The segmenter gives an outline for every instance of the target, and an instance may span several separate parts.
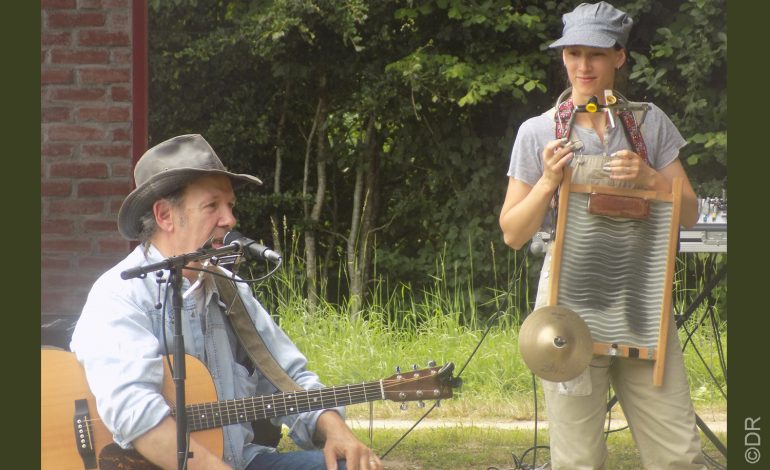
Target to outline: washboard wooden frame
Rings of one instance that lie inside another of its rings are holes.
[[[592,333],[594,354],[654,360],[653,381],[655,386],[662,386],[665,367],[667,337],[671,314],[674,269],[679,229],[683,181],[680,177],[673,180],[671,193],[573,182],[573,168],[567,167],[559,192],[557,224],[551,259],[551,284],[547,304],[564,306],[573,310],[586,320]],[[589,214],[585,203],[591,193],[639,198],[650,201],[651,217],[645,221]],[[630,239],[626,240],[600,233],[591,233],[593,223],[600,232],[608,227],[624,227]],[[622,302],[620,318],[605,317],[597,308],[607,307],[607,312],[618,309],[617,302]],[[638,253],[652,246],[656,251],[651,258],[659,265],[650,267],[645,253]],[[621,328],[623,324],[639,327],[642,333],[629,335]],[[585,279],[593,279],[595,285],[590,290],[581,290],[581,286],[590,284]],[[620,331],[607,330],[604,323],[616,323]],[[575,262],[579,264],[574,272],[565,266]],[[587,258],[595,255],[604,261],[595,262]],[[622,295],[614,299],[613,285]],[[612,258],[625,259],[625,263],[613,263]],[[633,318],[634,312],[642,312],[643,318]],[[657,325],[657,331],[650,332],[650,324]],[[654,240],[645,240],[652,232]],[[605,257],[601,250],[611,252]],[[648,267],[649,273],[645,273],[643,267]]]

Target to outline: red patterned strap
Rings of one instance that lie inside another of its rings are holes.
[[[648,156],[647,149],[642,135],[634,115],[632,111],[625,110],[617,113],[620,119],[627,138],[631,144],[634,151],[643,158],[646,163],[651,166]],[[561,102],[555,113],[554,119],[556,124],[555,129],[556,138],[559,139],[565,137],[569,138],[571,131],[571,118],[574,111],[573,99],[569,98]]]

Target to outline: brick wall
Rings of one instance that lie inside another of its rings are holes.
[[[115,220],[121,201],[131,188],[131,178],[134,130],[132,126],[132,22],[132,7],[137,0],[41,0],[41,179],[41,249],[42,253],[41,280],[42,286],[41,321],[62,316],[77,317],[89,288],[98,275],[126,255],[131,246],[117,232]]]

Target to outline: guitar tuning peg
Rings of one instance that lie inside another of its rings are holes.
[[[400,408],[403,412],[404,411],[408,409],[408,405],[405,403],[401,403]]]
[[[425,406],[425,402],[421,401],[418,401],[418,407],[420,408],[424,408]]]
[[[435,367],[437,365],[436,361],[432,360],[430,360],[427,365],[429,366],[427,367]]]

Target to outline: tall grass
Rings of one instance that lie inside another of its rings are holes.
[[[312,311],[305,299],[304,265],[298,256],[290,256],[277,274],[257,288],[257,297],[264,301],[281,326],[307,356],[310,368],[318,373],[326,384],[344,384],[376,379],[394,374],[396,366],[406,369],[425,366],[430,359],[440,364],[451,361],[457,365],[457,373],[482,338],[487,325],[479,312],[503,312],[462,375],[463,386],[447,404],[445,413],[492,418],[531,418],[534,412],[532,375],[518,354],[518,332],[522,317],[521,304],[528,305],[527,269],[531,261],[515,252],[511,264],[505,268],[509,276],[505,285],[492,286],[491,300],[480,306],[477,302],[472,277],[461,282],[458,276],[448,276],[444,256],[439,256],[430,283],[420,289],[401,283],[391,286],[382,279],[376,279],[367,298],[363,315],[350,315],[348,305],[337,305],[322,300]],[[695,330],[684,353],[695,405],[724,408],[726,391],[717,346],[719,342],[726,348],[726,322],[717,315],[716,334],[712,322]],[[681,312],[704,282],[702,274],[693,274],[694,261],[683,258],[677,261],[675,307]],[[687,330],[692,331],[707,309],[701,305],[686,324]],[[388,415],[396,409],[392,406],[378,407],[379,415]],[[680,332],[683,344],[688,335],[683,328]],[[709,374],[709,368],[716,377],[716,384]],[[726,295],[724,288],[718,295]]]

